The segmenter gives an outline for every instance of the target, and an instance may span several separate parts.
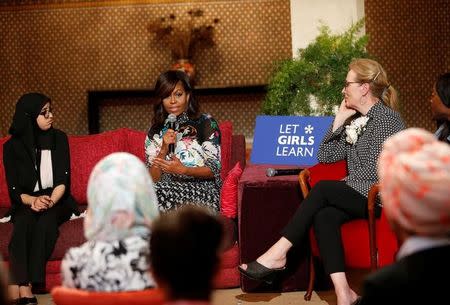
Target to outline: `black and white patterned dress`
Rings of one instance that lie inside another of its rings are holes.
[[[371,186],[378,182],[377,167],[377,161],[382,149],[382,145],[387,138],[400,131],[405,129],[405,125],[399,113],[386,106],[382,101],[378,101],[368,112],[366,115],[369,119],[365,127],[365,131],[361,134],[355,144],[347,143],[344,125],[333,132],[331,126],[321,143],[318,153],[318,161],[324,163],[330,163],[345,159],[347,160],[348,177],[343,178],[348,185],[366,197],[368,197],[368,193]]]
[[[156,286],[149,271],[150,266],[149,261],[150,250],[148,238],[137,236],[133,236],[124,239],[107,242],[103,241],[88,241],[81,246],[69,249],[61,263],[61,268],[62,282],[65,287],[74,288],[91,291],[104,291],[108,292],[129,291],[136,291]]]
[[[162,173],[159,181],[155,183],[155,187],[160,211],[166,211],[178,208],[187,204],[193,204],[207,207],[214,211],[219,211],[220,207],[220,190],[222,183],[220,176],[221,165],[220,140],[221,139],[219,127],[217,121],[207,114],[202,114],[198,119],[190,119],[185,112],[177,117],[176,125],[177,133],[177,141],[175,147],[175,154],[184,166],[193,167],[200,167],[204,166],[209,167],[214,175],[213,179],[203,179],[182,175],[177,175],[166,173]],[[167,130],[167,126],[165,125],[161,128],[151,127],[145,141],[145,147],[146,163],[147,167],[151,167],[153,160],[159,153],[161,148],[163,136]]]

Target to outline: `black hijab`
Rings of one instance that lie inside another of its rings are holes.
[[[34,164],[37,164],[36,155],[40,160],[40,151],[44,149],[54,149],[55,142],[54,137],[54,131],[53,127],[45,131],[40,129],[36,121],[42,109],[46,103],[51,102],[50,98],[40,93],[27,93],[19,98],[18,102],[16,103],[16,107],[12,123],[9,129],[9,133],[15,138],[21,141],[24,145]]]

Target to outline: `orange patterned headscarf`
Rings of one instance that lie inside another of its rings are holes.
[[[416,128],[411,128],[400,132],[388,139],[385,143],[380,156],[378,169],[380,180],[380,188],[383,205],[388,219],[405,229],[421,235],[437,236],[450,234],[450,145],[440,142],[430,133],[424,130]]]

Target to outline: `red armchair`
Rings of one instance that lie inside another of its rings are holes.
[[[376,198],[378,191],[378,184],[375,184],[370,190],[368,198],[368,219],[353,220],[341,226],[341,234],[344,247],[345,259],[346,266],[353,268],[370,268],[373,270],[379,267],[390,264],[394,261],[394,257],[398,247],[396,236],[391,230],[383,211],[380,218],[376,219],[374,210]],[[347,176],[346,161],[339,161],[339,162],[328,164],[318,164],[308,169],[303,170],[299,175],[299,182],[304,199],[308,194],[310,189],[320,180],[339,180]],[[307,291],[304,296],[304,300],[310,300],[315,280],[314,257],[320,257],[320,255],[314,235],[313,229],[310,230],[311,249],[309,282]]]

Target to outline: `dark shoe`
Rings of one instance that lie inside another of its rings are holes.
[[[268,268],[261,264],[256,261],[247,264],[247,269],[245,270],[243,269],[239,266],[238,268],[241,273],[251,279],[256,280],[263,281],[269,284],[272,284],[276,277],[278,273],[279,273],[285,270],[285,267],[279,268],[273,268],[275,269]]]
[[[18,302],[19,305],[36,305],[38,304],[37,299],[36,297],[30,297],[32,298],[25,297],[21,297]]]
[[[361,296],[358,296],[356,300],[354,302],[353,301],[351,305],[357,305],[361,304],[362,298]]]

